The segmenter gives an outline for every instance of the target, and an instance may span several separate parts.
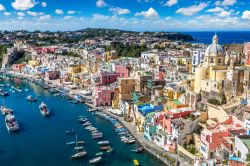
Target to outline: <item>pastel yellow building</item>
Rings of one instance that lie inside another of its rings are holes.
[[[40,65],[40,62],[37,60],[29,60],[28,63],[29,66],[35,67]]]
[[[68,71],[70,74],[79,73],[81,72],[81,65],[69,65],[68,67]]]
[[[117,51],[113,50],[106,52],[105,53],[105,61],[108,62],[111,60],[114,60],[118,58],[118,54]]]

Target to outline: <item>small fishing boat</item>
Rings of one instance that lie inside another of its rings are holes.
[[[86,118],[80,118],[78,119],[79,123],[84,123],[88,121],[88,119]]]
[[[92,124],[88,121],[84,123],[83,126],[85,127],[90,125]]]
[[[101,149],[99,150],[107,150],[111,147],[109,146],[103,146],[99,148]]]
[[[102,158],[101,156],[94,158],[89,160],[89,163],[92,164],[100,162]]]
[[[9,93],[1,89],[0,90],[0,96],[9,96]]]
[[[36,102],[38,100],[35,98],[33,98],[30,94],[27,98],[28,101],[32,102]]]
[[[134,166],[139,166],[140,164],[138,160],[134,159],[133,162]]]
[[[100,141],[99,140],[98,145],[107,145],[111,143],[108,141]]]
[[[78,146],[73,148],[76,150],[83,150],[84,147],[82,146]]]
[[[84,157],[87,153],[86,151],[82,151],[82,152],[75,153],[75,154],[71,156],[71,159],[79,159]]]
[[[1,111],[3,115],[7,115],[12,113],[14,111],[12,109],[4,107],[5,106],[1,106]]]
[[[71,142],[66,142],[66,145],[71,145],[75,144],[75,141],[69,141]]]
[[[16,120],[14,115],[8,114],[7,116],[6,114],[5,120],[6,128],[7,128],[9,132],[13,132],[19,130],[19,126],[17,120]]]
[[[65,131],[65,134],[73,134],[74,132],[74,130],[73,129]]]
[[[84,144],[86,142],[82,141],[77,141],[78,144]]]
[[[50,114],[50,112],[47,106],[43,101],[39,106],[40,111],[43,116],[49,116]]]
[[[141,153],[143,150],[143,148],[141,147],[137,147],[139,148],[132,149],[131,152],[137,153]]]
[[[103,155],[103,152],[99,152],[94,155],[98,156]]]

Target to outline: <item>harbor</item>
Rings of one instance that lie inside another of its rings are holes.
[[[147,152],[139,153],[131,152],[134,150],[140,145],[130,139],[131,143],[125,143],[121,141],[121,136],[117,133],[122,132],[115,129],[113,124],[105,119],[88,112],[89,106],[82,104],[75,104],[68,101],[65,97],[61,97],[48,91],[49,88],[44,85],[40,87],[30,80],[24,80],[14,77],[6,77],[1,79],[1,83],[5,87],[0,87],[11,94],[4,98],[4,105],[13,110],[15,116],[19,123],[20,129],[18,132],[10,133],[5,128],[3,115],[0,119],[1,123],[0,124],[1,136],[3,143],[0,149],[2,163],[6,165],[13,165],[8,161],[15,159],[14,165],[21,165],[25,162],[25,165],[48,165],[91,165],[96,163],[102,165],[125,165],[133,165],[133,160],[138,160],[141,165],[163,165],[162,162],[155,161],[155,158]],[[74,153],[75,145],[69,146],[65,144],[68,142],[75,141],[75,134],[77,134],[78,142],[81,141],[85,143],[77,146],[78,148],[82,147],[88,153],[80,160],[71,160],[71,157]],[[46,103],[51,113],[50,117],[46,118],[42,116],[39,110],[39,106],[42,102]],[[87,121],[97,130],[87,131],[83,126]],[[26,98],[30,95],[37,99],[37,102],[29,102]],[[88,120],[83,123],[79,123],[79,117],[85,118]],[[100,136],[98,133],[104,136],[93,140],[93,136]],[[28,155],[26,151],[32,152],[32,156]],[[100,147],[107,147],[104,152]],[[14,91],[12,87],[16,88]],[[17,88],[21,91],[16,90]]]

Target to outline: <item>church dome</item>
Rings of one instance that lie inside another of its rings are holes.
[[[222,46],[218,44],[218,39],[217,35],[214,35],[213,37],[213,41],[211,45],[208,46],[205,52],[205,55],[208,56],[219,56],[223,55],[223,51],[224,52],[222,47],[220,47]]]

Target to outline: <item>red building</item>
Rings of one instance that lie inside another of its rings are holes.
[[[100,79],[96,81],[96,85],[99,86],[103,86],[108,85],[112,83],[116,82],[119,76],[119,74],[115,72],[111,72],[103,71],[105,72],[101,72],[101,74]]]
[[[21,72],[26,65],[27,64],[13,64],[12,66],[12,70],[16,72]]]

